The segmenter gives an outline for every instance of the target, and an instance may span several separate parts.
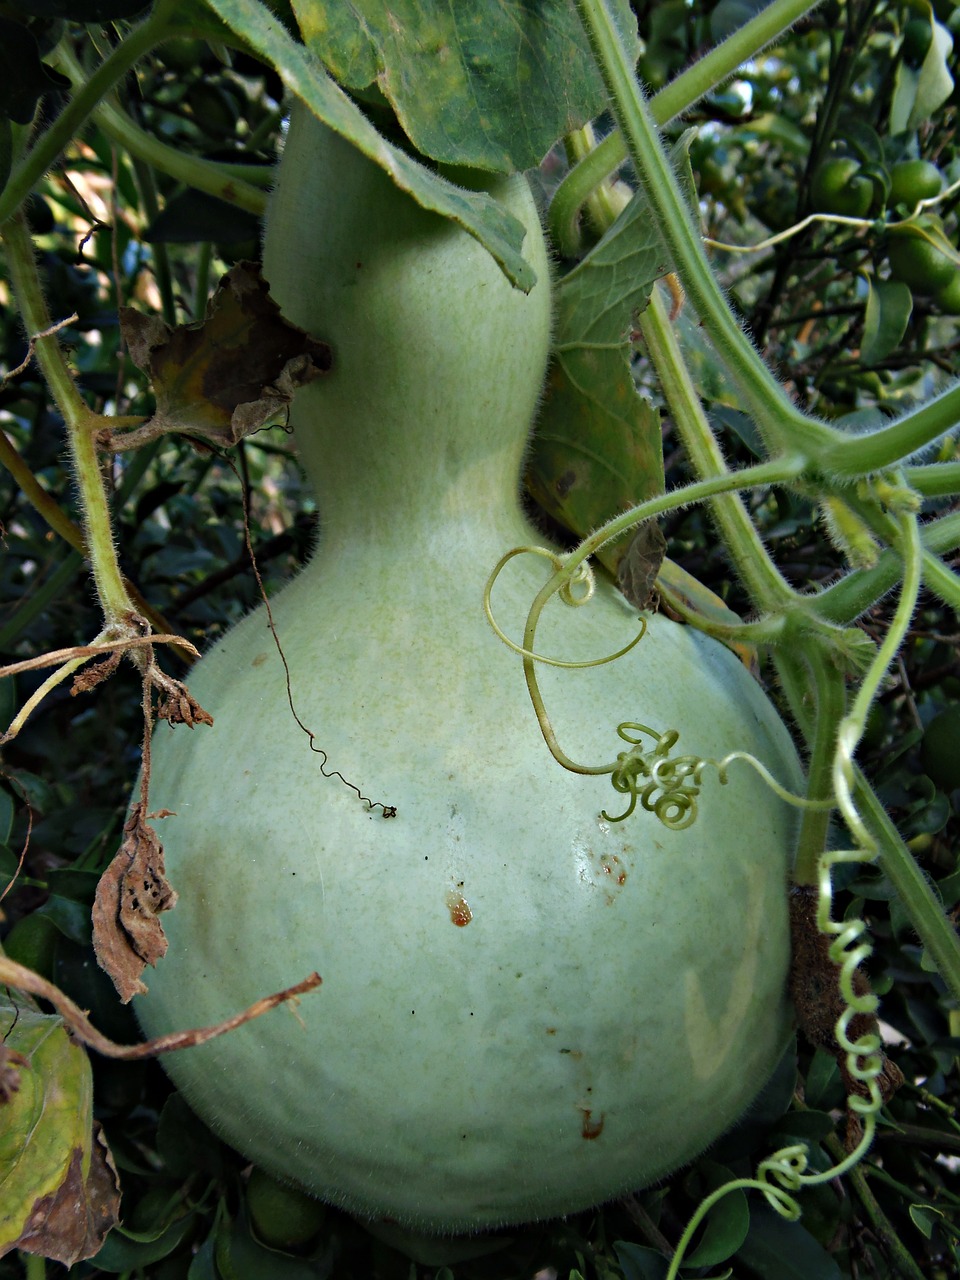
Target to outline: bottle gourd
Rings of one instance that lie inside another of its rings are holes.
[[[460,229],[423,210],[355,149],[299,108],[293,115],[266,229],[264,274],[287,317],[333,346],[333,370],[297,394],[291,417],[301,458],[317,495],[322,524],[314,559],[271,602],[298,713],[341,775],[397,813],[388,819],[324,769],[288,707],[283,668],[262,607],[237,624],[196,666],[190,688],[216,720],[213,729],[156,729],[150,807],[176,811],[160,828],[179,905],[163,919],[171,945],[136,1006],[146,1033],[214,1022],[317,969],[324,981],[294,1015],[285,1007],[164,1063],[196,1112],[259,1167],[357,1213],[435,1232],[469,1230],[571,1212],[656,1180],[701,1150],[744,1112],[775,1066],[789,1035],[787,885],[794,815],[747,766],[734,765],[725,787],[708,770],[693,826],[671,831],[641,807],[623,823],[605,820],[625,807],[608,779],[565,772],[548,753],[530,704],[519,658],[496,637],[482,613],[483,585],[505,549],[545,541],[524,519],[518,494],[522,454],[543,381],[550,336],[549,271],[540,224],[523,178],[495,182],[491,192],[528,227],[524,251],[539,276],[529,296],[513,289],[484,250]],[[747,749],[788,785],[797,785],[798,763],[785,729],[755,681],[724,647],[656,615],[637,646],[616,663],[584,670],[540,669],[540,684],[560,742],[574,758],[600,764],[624,748],[616,726],[630,720],[681,732],[678,750],[706,757]],[[584,608],[549,603],[538,633],[538,649],[567,660],[603,657],[637,634],[637,611],[602,583]],[[548,567],[536,556],[513,558],[492,592],[499,623],[516,637]]]

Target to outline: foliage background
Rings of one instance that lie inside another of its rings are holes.
[[[123,1220],[97,1259],[71,1269],[76,1277],[118,1274],[167,1278],[358,1277],[477,1280],[559,1276],[627,1280],[664,1274],[660,1245],[673,1240],[705,1192],[791,1138],[806,1138],[835,1156],[842,1091],[833,1061],[799,1041],[740,1127],[668,1183],[575,1218],[511,1231],[486,1258],[412,1261],[333,1209],[322,1211],[305,1245],[269,1251],[249,1222],[247,1169],[191,1116],[156,1064],[119,1064],[95,1057],[96,1106],[122,1175]],[[901,1274],[887,1244],[893,1232],[926,1277],[960,1276],[960,1127],[956,1073],[960,1023],[881,874],[851,873],[841,905],[866,915],[876,947],[870,969],[895,1057],[909,1082],[887,1109],[875,1156],[846,1181],[804,1193],[802,1222],[783,1222],[756,1198],[728,1197],[685,1274],[817,1279]],[[898,87],[919,58],[907,31],[930,7],[875,0],[830,1],[668,131],[697,130],[688,148],[705,231],[718,242],[754,243],[813,212],[813,174],[838,150],[881,175],[902,158],[924,157],[956,181],[958,89],[910,129],[892,127]],[[132,303],[174,321],[197,318],[222,269],[259,251],[253,217],[189,189],[121,150],[93,123],[31,198],[29,210],[53,315],[80,317],[64,334],[84,391],[98,408],[148,413],[150,389],[119,347],[117,308]],[[139,754],[139,684],[125,667],[92,695],[53,694],[5,754],[0,794],[0,881],[12,880],[24,845],[26,862],[0,909],[4,948],[62,986],[114,1039],[134,1039],[138,1029],[93,960],[88,912],[97,877],[116,849]],[[176,631],[205,647],[260,598],[243,549],[243,507],[268,592],[305,562],[317,517],[282,429],[243,441],[233,453],[237,470],[179,438],[115,457],[110,471],[116,534],[125,572]],[[889,411],[924,395],[958,364],[958,323],[921,288],[912,289],[902,333],[891,345],[868,312],[867,269],[876,282],[890,279],[880,199],[871,230],[821,223],[760,255],[715,254],[715,262],[746,325],[800,403],[829,418]],[[949,907],[960,901],[957,849],[960,766],[960,666],[957,620],[927,602],[874,714],[862,758],[894,817]],[[124,109],[149,132],[190,153],[271,163],[284,107],[278,77],[252,58],[183,38],[147,58],[122,87]],[[73,644],[99,630],[98,609],[81,556],[55,535],[0,468],[0,661],[9,662]],[[752,12],[741,0],[634,3],[642,40],[640,73],[654,90]],[[61,424],[33,364],[0,387],[0,425],[44,488],[77,520]],[[824,583],[842,564],[814,504],[772,490],[753,499],[757,521],[792,582]],[[748,608],[704,513],[674,515],[666,524],[669,553],[736,609]],[[749,426],[691,320],[686,347],[732,461],[752,458]],[[106,51],[122,27],[64,23],[34,7],[28,24],[45,54],[61,39]],[[19,364],[24,339],[0,278],[4,366]],[[0,681],[4,724],[40,677]],[[684,455],[664,420],[667,484],[686,476]],[[0,1280],[45,1273],[13,1253],[0,1261]],[[937,21],[960,33],[952,0],[937,0]],[[541,171],[548,190],[566,162],[555,150]],[[882,604],[860,623],[874,637],[887,625]],[[956,195],[940,210],[956,244]],[[635,376],[657,398],[641,352],[636,352]],[[41,103],[50,118],[61,106],[55,89]]]

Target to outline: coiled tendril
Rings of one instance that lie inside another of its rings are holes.
[[[611,769],[611,782],[616,792],[630,796],[627,807],[619,816],[611,817],[604,809],[602,816],[610,822],[622,821],[633,813],[638,802],[644,810],[654,813],[663,824],[672,830],[682,830],[693,824],[697,816],[697,799],[701,786],[702,771],[708,761],[690,755],[671,758],[669,753],[679,739],[679,732],[673,728],[661,733],[640,723],[626,722],[618,726],[618,735],[633,748],[617,755],[617,762]],[[653,739],[653,749],[643,750],[643,737]],[[720,782],[726,783],[726,773],[721,771]]]

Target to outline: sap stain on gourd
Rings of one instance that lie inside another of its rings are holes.
[[[464,927],[472,921],[473,913],[460,891],[461,885],[446,894],[446,903],[452,923],[458,927]]]
[[[605,1119],[605,1113],[601,1112],[598,1119],[594,1120],[592,1108],[579,1107],[582,1115],[581,1135],[584,1140],[596,1140],[600,1135],[604,1127]]]

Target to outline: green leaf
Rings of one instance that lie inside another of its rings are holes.
[[[93,1261],[100,1270],[110,1273],[119,1273],[146,1267],[169,1256],[179,1245],[194,1223],[196,1215],[191,1213],[170,1224],[157,1234],[125,1232],[121,1227],[113,1231]]]
[[[694,1267],[713,1266],[728,1259],[739,1249],[747,1235],[750,1223],[750,1213],[744,1189],[738,1188],[727,1193],[709,1210],[699,1244],[684,1260],[684,1266]],[[701,1167],[706,1176],[705,1192],[712,1193],[736,1177],[730,1169],[710,1161],[704,1161]]]
[[[903,59],[898,62],[889,125],[891,134],[912,131],[931,118],[950,96],[955,84],[949,67],[953,44],[953,38],[949,30],[935,20],[931,11],[929,16],[932,32],[932,38],[921,66],[915,70]]]
[[[8,844],[12,829],[15,811],[15,806],[13,798],[8,791],[0,788],[0,845]]]
[[[187,1276],[187,1280],[219,1280],[215,1262],[214,1242],[212,1235],[200,1246],[191,1262]]]
[[[248,41],[255,52],[276,69],[287,88],[336,132],[353,142],[363,153],[386,170],[396,184],[425,208],[457,222],[489,251],[511,281],[526,292],[535,284],[535,272],[522,256],[523,225],[487,195],[462,189],[440,176],[385,139],[307,50],[293,40],[281,23],[257,0],[209,0],[210,6],[231,29]]]
[[[842,1280],[842,1273],[830,1254],[805,1230],[801,1223],[787,1221],[765,1205],[759,1204],[752,1207],[750,1231],[736,1256],[762,1280]]]
[[[650,1248],[624,1241],[616,1241],[613,1246],[625,1280],[664,1280],[668,1270],[668,1262],[660,1253]]]
[[[837,1062],[833,1056],[818,1048],[814,1054],[804,1082],[804,1095],[807,1105],[818,1108],[822,1106],[839,1106],[844,1096]]]
[[[871,277],[868,281],[868,293],[863,340],[861,346],[861,358],[865,364],[879,363],[899,347],[911,315],[913,302],[910,288],[900,281],[878,281]]]
[[[293,0],[304,41],[342,84],[361,89],[375,79],[418,151],[439,161],[503,172],[519,171],[537,164],[557,138],[579,127],[602,110],[606,96],[574,4],[567,0],[456,0],[353,0],[347,7],[337,0]],[[620,2],[617,13],[628,41],[636,45],[636,27],[628,5]]]
[[[942,1211],[928,1205],[910,1204],[909,1209],[910,1217],[914,1224],[927,1240],[931,1239],[935,1226],[941,1225],[941,1221],[945,1216]]]
[[[664,272],[665,253],[641,201],[633,200],[608,233],[557,286],[554,359],[529,458],[527,481],[534,498],[558,521],[581,537],[626,507],[663,492],[664,482],[659,412],[636,392],[629,364],[633,319],[647,304],[653,281]],[[601,550],[598,558],[613,572],[630,540],[630,534]]]

